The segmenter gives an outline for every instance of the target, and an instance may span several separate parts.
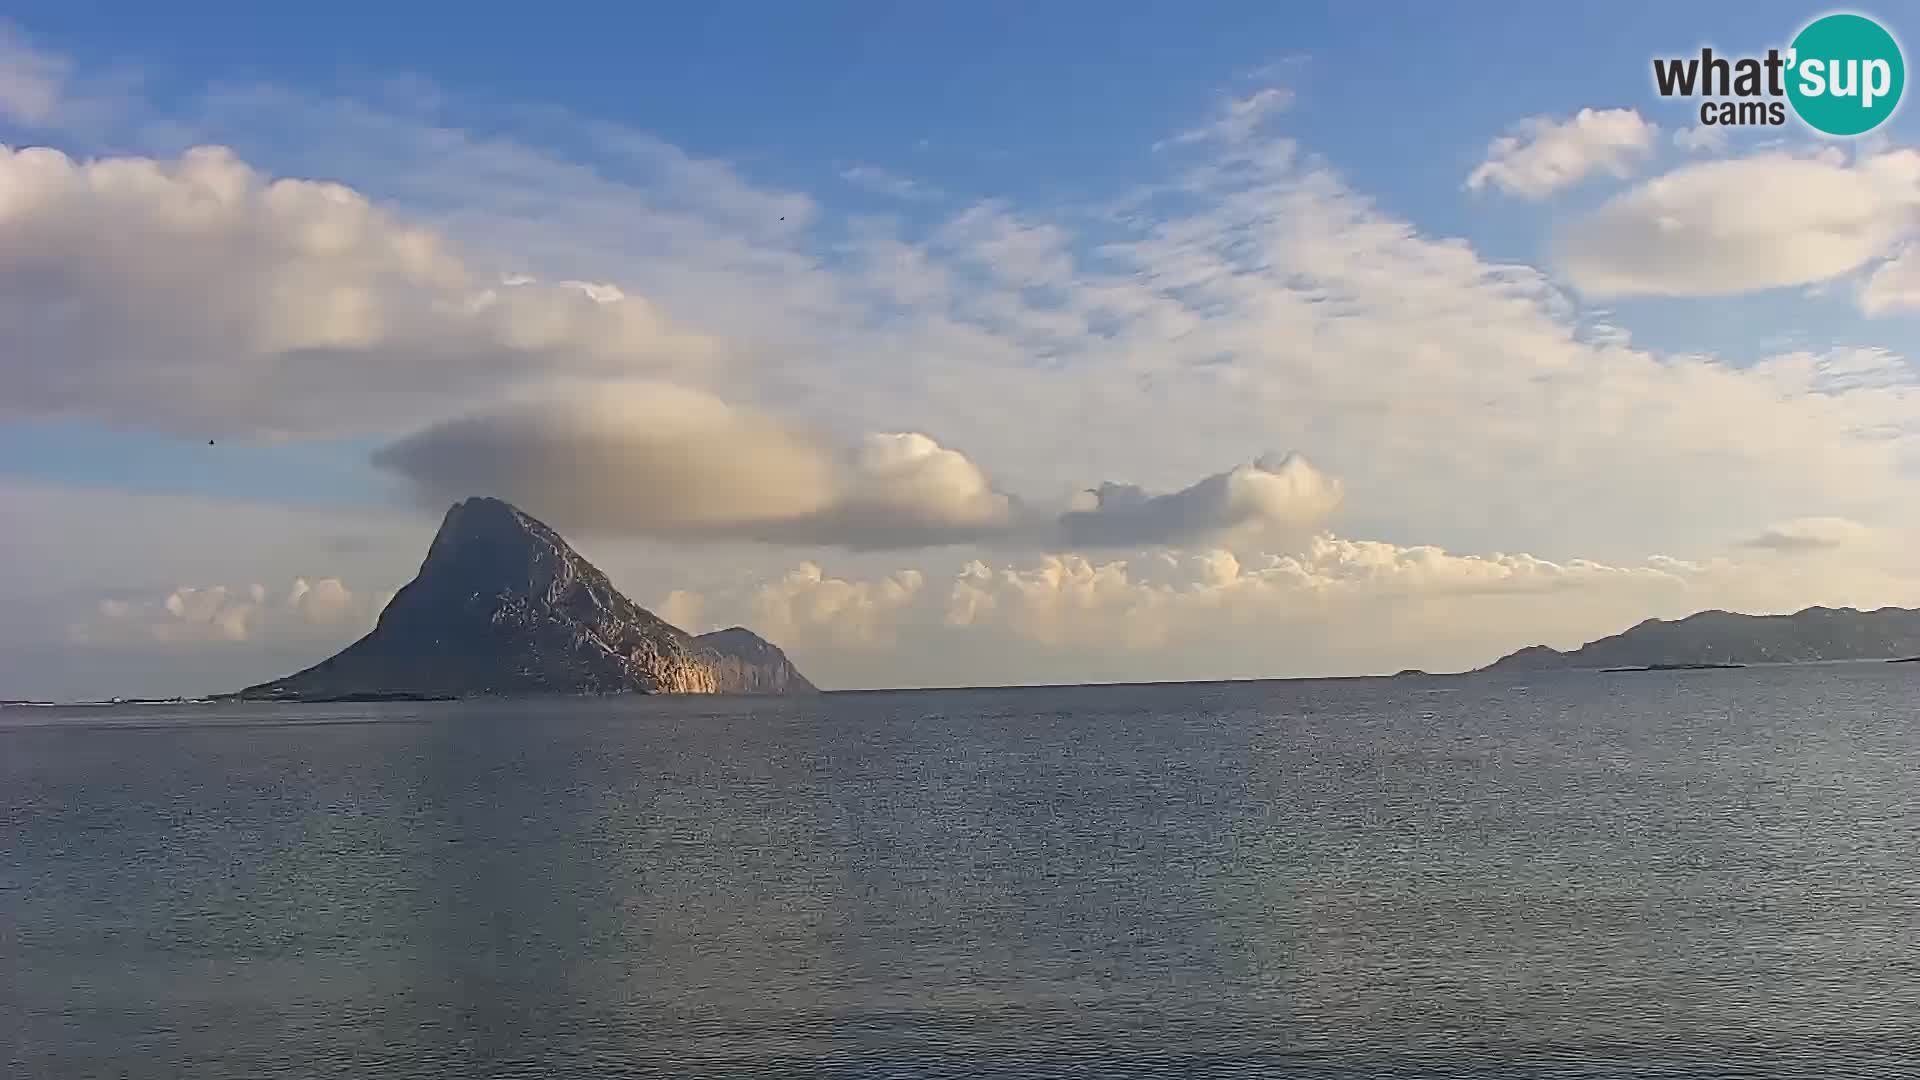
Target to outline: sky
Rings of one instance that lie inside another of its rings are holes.
[[[1209,4],[741,5],[562,13],[411,5],[173,9],[27,1],[0,25],[0,699],[215,693],[309,665],[365,632],[416,568],[447,504],[468,494],[503,496],[557,528],[632,597],[693,632],[748,624],[828,688],[1275,677],[1472,668],[1529,643],[1572,647],[1654,616],[1919,603],[1920,114],[1906,107],[1865,137],[1835,140],[1804,126],[1703,128],[1694,103],[1656,95],[1652,58],[1781,48],[1824,7],[1755,3],[1490,6]]]

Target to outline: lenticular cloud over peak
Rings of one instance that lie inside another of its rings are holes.
[[[665,540],[742,540],[768,544],[874,550],[980,544],[1027,547],[1133,547],[1301,538],[1323,524],[1341,502],[1341,486],[1298,454],[1270,454],[1166,494],[1153,494],[1134,484],[1107,482],[1087,491],[1057,517],[1001,489],[968,455],[920,432],[874,432],[848,444],[756,409],[733,405],[704,390],[657,382],[627,381],[524,396],[429,426],[375,452],[374,464],[408,479],[425,504],[440,505],[476,493],[496,494],[571,529]]]
[[[1010,529],[1015,506],[968,457],[920,433],[876,433],[849,447],[758,410],[732,405],[703,390],[652,382],[623,382],[520,398],[434,425],[382,448],[374,463],[408,479],[427,503],[444,503],[472,493],[496,494],[566,527],[611,534],[666,539],[730,539],[862,549],[929,546],[981,538]]]

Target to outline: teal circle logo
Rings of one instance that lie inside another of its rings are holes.
[[[1788,97],[1800,118],[1817,131],[1836,136],[1856,136],[1871,130],[1891,116],[1904,89],[1904,60],[1899,46],[1890,33],[1872,19],[1849,13],[1825,15],[1806,26],[1793,40],[1789,57]]]

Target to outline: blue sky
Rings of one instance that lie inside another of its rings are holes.
[[[997,167],[976,177],[983,195],[1023,183],[1077,185],[1133,167],[1151,138],[1187,123],[1210,96],[1289,59],[1288,81],[1312,106],[1297,117],[1298,130],[1342,166],[1371,182],[1425,163],[1436,170],[1472,162],[1487,137],[1517,115],[1564,112],[1597,102],[1651,107],[1648,58],[1709,43],[1734,50],[1777,44],[1811,13],[1806,5],[1767,3],[1593,9],[1510,4],[1477,20],[1434,6],[1211,4],[1202,19],[1174,4],[986,4],[947,8],[825,4],[784,11],[743,4],[716,12],[605,9],[576,19],[543,19],[432,5],[342,4],[311,12],[235,5],[201,19],[147,6],[30,3],[12,5],[15,21],[88,67],[129,67],[148,76],[156,102],[199,94],[209,83],[271,83],[356,94],[411,75],[428,79],[449,99],[478,107],[548,103],[634,126],[737,163],[773,182],[806,180],[836,159],[907,161],[925,139],[942,172],[1011,154],[1022,158],[1015,176]],[[1450,185],[1407,185],[1415,193]]]
[[[1433,6],[1019,4],[490,12],[422,5],[194,8],[16,3],[0,41],[0,145],[60,150],[64,166],[12,161],[26,209],[0,219],[15,341],[15,406],[0,416],[0,481],[21,505],[100,514],[117,499],[243,521],[251,543],[275,536],[255,513],[366,515],[365,543],[302,548],[297,529],[282,563],[235,557],[246,573],[174,554],[25,574],[13,591],[36,612],[181,588],[250,590],[256,576],[362,579],[362,599],[397,585],[449,484],[488,486],[536,505],[634,575],[639,598],[749,619],[790,591],[782,619],[841,643],[816,659],[858,682],[905,665],[913,628],[814,624],[792,613],[836,588],[862,620],[956,617],[930,600],[881,613],[891,574],[921,574],[915,595],[957,604],[976,561],[1019,587],[1052,556],[1126,567],[1127,603],[1165,609],[1213,583],[1217,559],[1164,588],[1144,567],[1230,550],[1243,569],[1286,558],[1342,579],[1376,556],[1412,582],[1483,567],[1421,560],[1527,557],[1555,568],[1501,574],[1668,574],[1650,595],[1608,593],[1567,624],[1489,613],[1466,651],[1606,629],[1607,619],[1721,601],[1749,606],[1900,595],[1907,579],[1750,564],[1752,551],[1835,553],[1846,536],[1900,536],[1912,490],[1913,355],[1920,288],[1903,259],[1916,220],[1910,107],[1863,141],[1821,140],[1796,123],[1693,145],[1693,106],[1653,94],[1651,57],[1779,46],[1822,8],[1790,4]],[[678,444],[712,447],[714,482],[746,494],[711,523],[661,509],[636,431],[697,417]],[[1112,527],[1144,543],[1069,553],[1048,522],[1102,481],[1115,499],[1183,492]],[[740,463],[779,464],[791,426],[826,465],[776,482]],[[222,672],[266,664],[263,628],[230,643]],[[760,502],[818,482],[818,506],[784,519]],[[1299,673],[1390,662],[1359,650],[1299,660]],[[132,193],[106,184],[139,161],[163,177]],[[180,225],[214,190],[226,216]],[[1062,639],[1094,671],[1113,650]],[[1168,662],[1172,674],[1223,673],[1192,657]]]
[[[1591,104],[1642,108],[1656,122],[1678,126],[1685,110],[1652,94],[1649,57],[1684,53],[1706,43],[1733,51],[1779,44],[1818,8],[1788,3],[1590,7],[1507,4],[1474,19],[1436,5],[1210,5],[1202,18],[1176,4],[989,4],[946,7],[824,4],[783,11],[741,4],[715,12],[605,9],[579,18],[545,19],[428,5],[334,5],[312,12],[236,5],[203,19],[149,6],[26,3],[12,9],[18,23],[90,68],[135,70],[155,105],[179,104],[215,86],[275,85],[356,97],[412,94],[409,79],[426,80],[452,120],[487,127],[509,106],[550,105],[646,131],[698,153],[726,159],[761,182],[814,190],[848,162],[875,162],[936,178],[963,195],[1045,201],[1082,196],[1140,173],[1154,141],[1185,126],[1216,97],[1257,81],[1283,81],[1301,101],[1288,128],[1388,206],[1442,232],[1492,235],[1502,255],[1533,255],[1532,234],[1459,191],[1458,176],[1477,161],[1488,139],[1521,115],[1566,113]]]
[[[385,103],[453,128],[556,139],[534,107],[650,133],[695,154],[727,161],[745,177],[853,211],[891,203],[843,180],[850,167],[884,168],[941,194],[889,209],[930,220],[974,199],[1052,208],[1116,196],[1156,167],[1154,146],[1223,98],[1273,83],[1296,95],[1285,129],[1386,209],[1438,235],[1467,237],[1489,259],[1539,263],[1554,214],[1599,201],[1604,185],[1578,184],[1547,207],[1490,197],[1460,184],[1495,136],[1521,115],[1563,115],[1587,106],[1634,107],[1665,127],[1683,126],[1690,108],[1654,95],[1647,60],[1699,47],[1758,51],[1781,41],[1819,9],[1793,3],[1593,8],[1515,4],[1476,18],[1432,5],[1396,4],[1391,17],[1352,5],[1216,4],[1198,18],[1176,5],[998,4],[948,8],[829,4],[791,10],[624,10],[616,6],[580,18],[548,19],[422,5],[348,4],[317,11],[240,6],[195,18],[144,5],[24,4],[12,16],[39,43],[85,69],[132,81],[143,108],[159,118],[201,110],[207,97],[268,87],[330,99]],[[369,493],[362,442],[317,455],[301,447],[257,451],[241,461],[204,454],[199,440],[146,439],[135,433],[29,425],[0,431],[12,469],[65,481],[198,491],[294,492],[317,499]],[[1705,304],[1632,297],[1604,307],[1648,345],[1679,351],[1854,344],[1844,300],[1766,296]],[[257,162],[328,177],[327,158],[307,151],[300,133],[263,125],[212,131]],[[60,141],[91,152],[178,150],[186,142],[160,126]],[[574,138],[568,153],[618,173],[589,138]],[[1875,337],[1909,342],[1915,322],[1897,317]],[[1906,110],[1884,134],[1906,139],[1920,120]]]

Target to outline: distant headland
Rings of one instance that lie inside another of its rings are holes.
[[[1512,653],[1479,670],[1502,673],[1553,670],[1651,671],[1735,668],[1749,665],[1894,658],[1920,660],[1920,610],[1890,607],[1867,611],[1850,608],[1811,607],[1789,615],[1749,615],[1717,610],[1704,611],[1678,620],[1649,619],[1622,632],[1565,652],[1538,644]]]

